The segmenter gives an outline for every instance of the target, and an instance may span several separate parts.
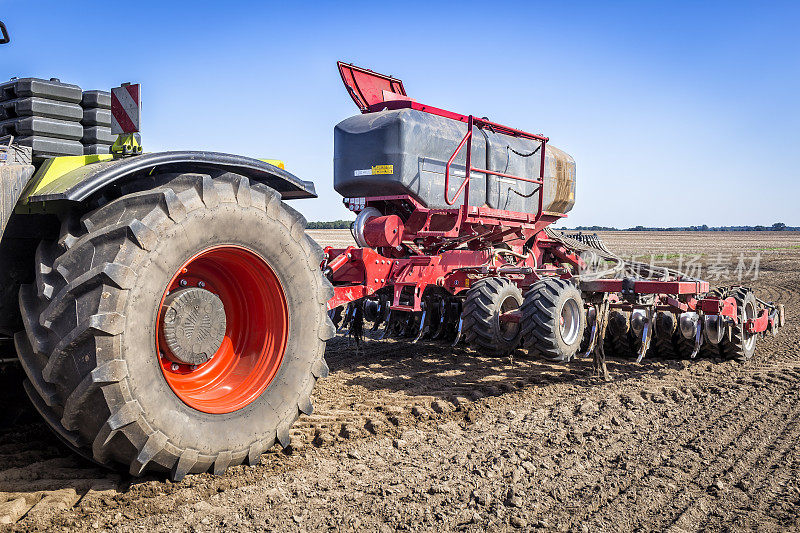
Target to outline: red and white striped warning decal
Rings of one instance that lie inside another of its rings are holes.
[[[117,135],[122,134],[139,132],[140,124],[141,101],[140,96],[140,84],[130,84],[111,89],[111,108],[112,114],[111,133]]]

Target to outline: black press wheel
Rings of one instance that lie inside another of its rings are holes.
[[[518,347],[520,342],[520,324],[516,322],[504,321],[499,318],[502,314],[516,310],[522,305],[523,297],[519,288],[507,278],[495,277],[481,280],[469,289],[463,306],[462,319],[462,332],[467,343],[485,355],[498,356],[506,355]]]
[[[580,347],[585,326],[584,304],[580,291],[568,281],[556,278],[548,278],[536,282],[526,294],[522,309],[522,334],[524,346],[551,361],[565,362],[571,360]]]
[[[753,294],[749,289],[742,287],[738,287],[731,290],[728,295],[733,297],[736,301],[738,309],[738,323],[731,326],[732,330],[730,340],[725,335],[719,345],[722,355],[726,358],[742,362],[750,359],[755,350],[758,333],[748,333],[744,330],[746,321],[757,317],[757,309],[756,300]]]

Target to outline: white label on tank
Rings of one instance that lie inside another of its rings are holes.
[[[393,165],[375,165],[369,169],[355,170],[354,172],[354,176],[381,175],[389,175],[393,174]]]

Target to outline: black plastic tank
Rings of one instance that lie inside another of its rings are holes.
[[[468,125],[459,121],[413,109],[404,108],[363,114],[348,118],[336,125],[334,135],[334,189],[345,197],[369,197],[395,195],[410,195],[426,207],[440,209],[453,208],[463,203],[463,192],[451,206],[445,200],[445,167],[466,133]],[[472,144],[472,166],[521,177],[538,178],[540,174],[540,141],[517,138],[474,127]],[[539,193],[536,184],[489,174],[472,172],[469,190],[469,205],[527,213],[538,212]],[[546,150],[543,211],[565,215],[574,205],[575,181],[575,162],[568,154],[548,144]],[[463,148],[451,166],[448,199],[452,201],[465,176],[466,148]]]

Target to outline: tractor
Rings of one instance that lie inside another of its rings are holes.
[[[756,337],[783,324],[782,306],[760,301],[745,287],[711,292],[708,283],[675,272],[653,273],[621,260],[595,239],[553,231],[549,225],[565,216],[575,201],[575,162],[568,154],[551,146],[547,137],[422,104],[407,96],[401,80],[340,62],[339,74],[361,113],[335,126],[334,185],[355,215],[353,247],[321,249],[305,232],[306,220],[286,202],[316,196],[314,185],[286,171],[282,162],[206,151],[144,152],[139,134],[140,86],[126,84],[109,91],[89,91],[52,79],[18,78],[0,85],[0,336],[13,344],[30,401],[55,434],[73,451],[97,463],[136,475],[160,471],[176,481],[191,473],[221,473],[234,464],[256,464],[268,448],[290,445],[289,430],[300,415],[312,413],[311,393],[317,380],[329,374],[323,351],[339,327],[360,340],[366,335],[406,337],[412,342],[464,342],[484,354],[501,356],[523,348],[551,360],[567,362],[580,352],[602,361],[607,348],[640,359],[657,347],[691,358],[703,350],[746,361],[753,353]],[[587,254],[606,259],[608,269],[587,269]]]

